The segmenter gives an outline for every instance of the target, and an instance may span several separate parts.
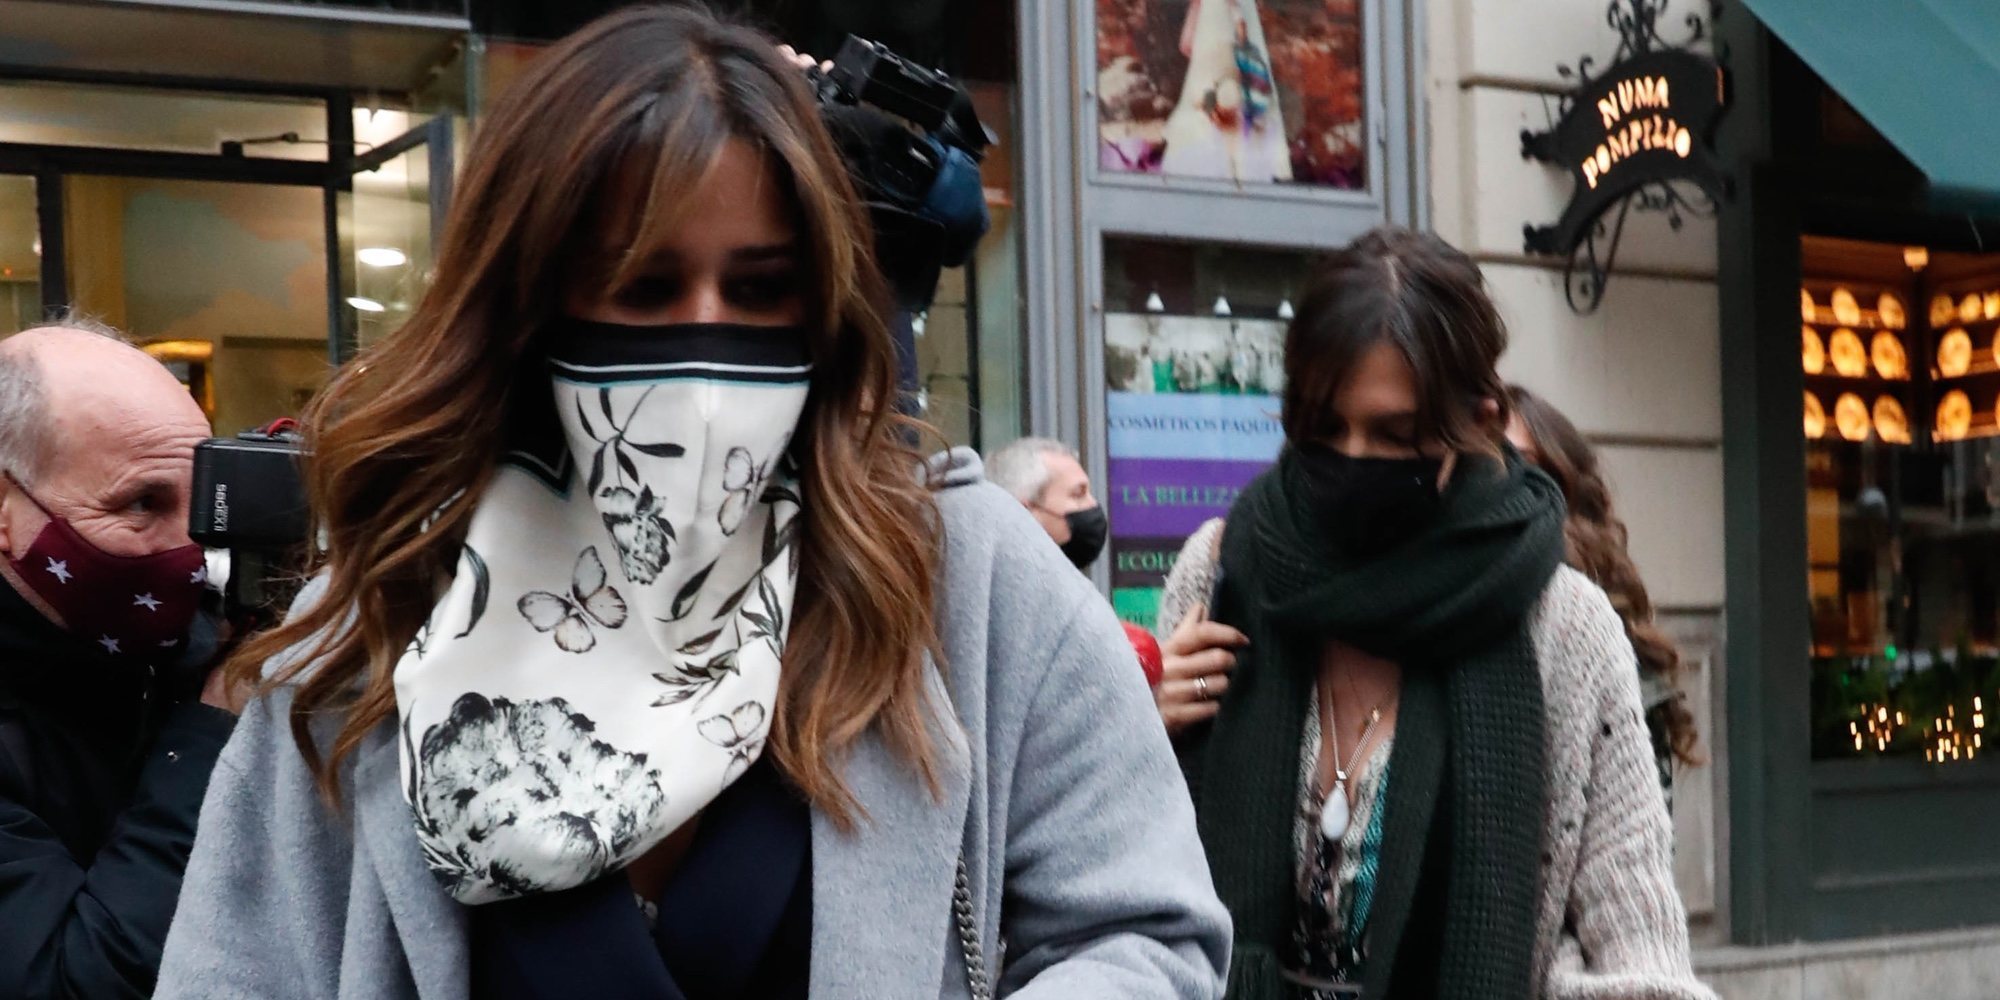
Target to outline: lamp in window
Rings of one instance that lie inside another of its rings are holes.
[[[1844,287],[1838,287],[1832,292],[1831,305],[1837,322],[1844,326],[1852,326],[1859,325],[1861,321],[1861,313],[1858,302],[1852,292]]]
[[[1873,407],[1873,420],[1876,435],[1884,442],[1892,444],[1911,444],[1910,428],[1905,410],[1896,398],[1885,395],[1878,398]]]
[[[1882,325],[1892,330],[1902,330],[1907,326],[1907,320],[1903,304],[1893,293],[1884,292],[1877,299],[1877,313]]]
[[[1961,390],[1952,390],[1943,397],[1937,408],[1934,436],[1938,441],[1953,441],[1962,440],[1969,434],[1973,416],[1973,407],[1967,394]]]
[[[1886,380],[1905,380],[1909,378],[1907,357],[1901,341],[1891,332],[1885,330],[1876,332],[1871,342],[1870,358],[1878,375]]]
[[[1939,343],[1936,358],[1939,374],[1949,379],[1965,375],[1970,370],[1973,348],[1969,334],[1963,328],[1954,328],[1946,333]]]
[[[1856,332],[1847,328],[1840,328],[1833,333],[1828,342],[1829,358],[1836,373],[1845,378],[1860,378],[1867,376],[1869,365],[1869,354]]]
[[[1865,441],[1871,433],[1872,421],[1868,405],[1855,393],[1844,393],[1835,401],[1834,426],[1842,438],[1851,442]]]
[[[1933,297],[1929,307],[1929,319],[1931,327],[1942,327],[1948,325],[1953,321],[1955,314],[1955,307],[1950,296],[1941,294]]]
[[[1802,364],[1804,372],[1809,375],[1819,375],[1824,372],[1827,362],[1827,354],[1825,346],[1818,332],[1811,325],[1802,325]]]

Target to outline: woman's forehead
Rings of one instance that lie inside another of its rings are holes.
[[[612,175],[597,209],[598,251],[612,258],[644,259],[661,256],[698,256],[791,245],[797,238],[796,211],[770,156],[748,142],[732,138],[723,143],[696,176],[660,176],[654,163],[630,160]]]

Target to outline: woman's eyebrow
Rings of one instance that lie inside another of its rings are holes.
[[[770,261],[782,261],[789,262],[795,260],[799,254],[799,248],[796,242],[781,243],[749,246],[737,248],[730,253],[731,261],[738,263],[760,263]]]

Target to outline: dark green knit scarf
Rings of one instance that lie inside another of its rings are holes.
[[[1216,887],[1235,918],[1236,938],[1227,996],[1233,1000],[1272,1000],[1293,995],[1278,973],[1290,956],[1296,905],[1293,842],[1298,754],[1309,696],[1325,641],[1340,640],[1400,664],[1402,683],[1375,900],[1366,936],[1369,997],[1527,997],[1532,977],[1544,813],[1544,710],[1540,676],[1527,631],[1528,616],[1562,558],[1564,507],[1556,484],[1509,453],[1506,460],[1461,459],[1444,494],[1440,515],[1419,536],[1365,563],[1343,555],[1323,531],[1302,472],[1289,452],[1246,489],[1230,513],[1222,553],[1223,578],[1213,616],[1244,631],[1248,637],[1216,721],[1182,740],[1180,749]]]

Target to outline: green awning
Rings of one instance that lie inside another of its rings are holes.
[[[1926,175],[1938,201],[1956,204],[2000,205],[2000,142],[1996,142],[1995,110],[2000,108],[2000,3],[1995,0],[1743,0],[1745,6]]]

